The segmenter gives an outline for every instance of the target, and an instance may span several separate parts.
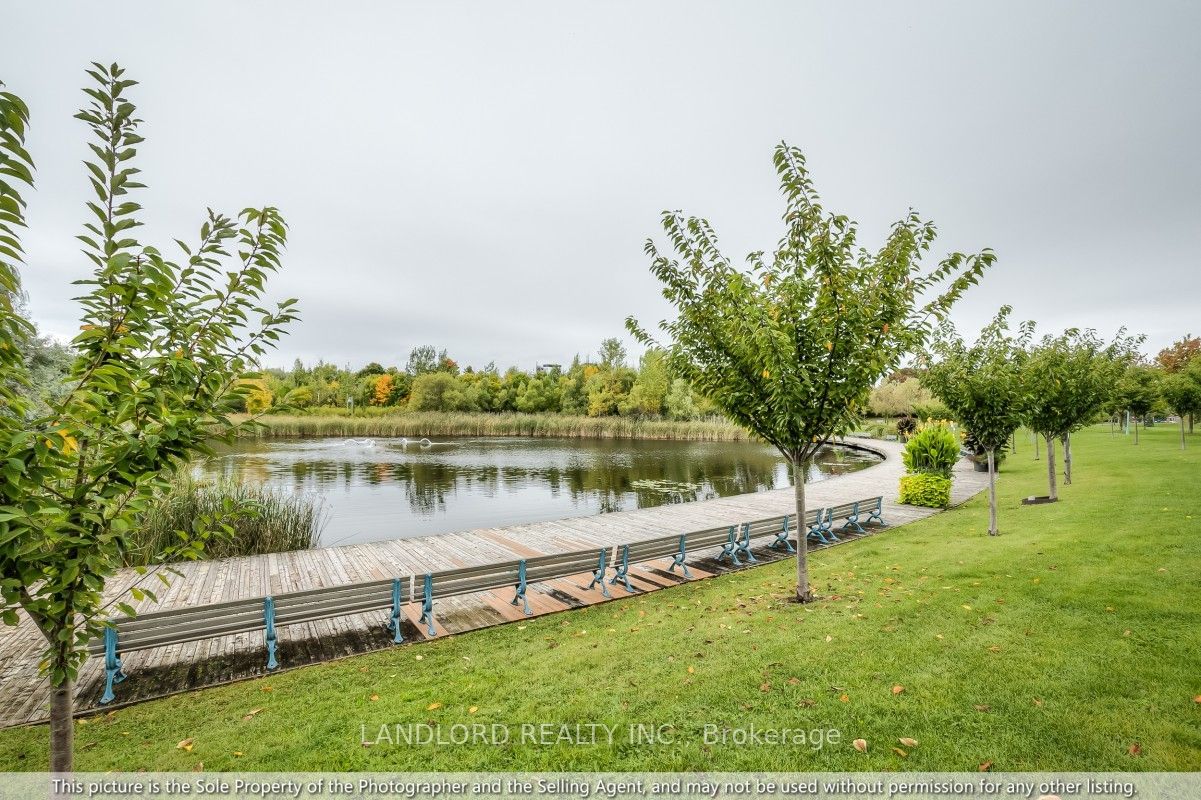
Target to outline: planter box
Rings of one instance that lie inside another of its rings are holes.
[[[1047,496],[1031,496],[1022,499],[1022,505],[1029,505],[1044,504],[1058,502]]]

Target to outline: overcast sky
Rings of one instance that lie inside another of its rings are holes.
[[[935,251],[996,249],[999,262],[954,313],[962,329],[976,329],[1006,301],[1045,330],[1084,325],[1110,335],[1121,324],[1148,335],[1149,353],[1187,332],[1201,333],[1201,3],[710,2],[37,3],[3,2],[0,79],[30,103],[38,188],[30,199],[24,280],[35,319],[47,333],[69,337],[78,327],[71,282],[87,269],[75,243],[88,197],[84,125],[74,119],[88,61],[118,61],[142,84],[131,91],[143,119],[144,243],[195,238],[206,205],[232,213],[251,204],[277,204],[292,226],[285,269],[271,284],[275,297],[298,296],[303,317],[270,362],[403,363],[415,344],[444,346],[462,363],[530,366],[595,351],[601,338],[623,333],[627,314],[651,324],[669,313],[641,248],[666,207],[709,218],[733,259],[777,242],[782,204],[770,159],[780,139],[803,148],[826,205],[859,220],[870,247],[911,205],[942,231]]]

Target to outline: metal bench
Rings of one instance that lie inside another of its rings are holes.
[[[120,654],[129,652],[235,634],[264,630],[268,655],[267,670],[278,668],[276,628],[334,617],[385,609],[392,610],[387,627],[393,632],[394,642],[401,643],[400,611],[411,578],[406,577],[293,592],[272,596],[216,603],[142,614],[135,617],[110,620],[102,637],[91,640],[88,645],[89,656],[104,655],[106,676],[105,690],[99,703],[106,704],[114,699],[113,685],[125,680]]]
[[[616,549],[614,560],[615,575],[609,580],[610,584],[623,583],[628,592],[634,592],[628,578],[629,562],[644,562],[669,557],[673,557],[673,562],[668,569],[673,573],[676,566],[682,566],[685,577],[692,577],[684,562],[687,554],[686,543],[687,535],[673,535],[621,545]]]
[[[825,509],[825,515],[815,528],[815,532],[824,542],[831,543],[839,540],[833,529],[833,521],[840,519],[847,520],[838,530],[854,529],[860,533],[866,533],[862,524],[870,524],[874,521],[881,525],[885,525],[882,516],[882,496],[877,496],[835,506]],[[860,517],[865,514],[869,515],[861,522]]]
[[[490,590],[510,586],[516,589],[512,604],[522,603],[526,614],[532,614],[526,595],[528,583],[555,579],[585,572],[591,573],[593,577],[586,590],[599,583],[604,596],[609,596],[604,580],[608,557],[608,548],[544,556],[503,563],[428,573],[421,577],[420,594],[416,583],[413,589],[412,601],[421,603],[420,622],[426,624],[429,636],[437,635],[434,625],[433,604],[435,599]]]

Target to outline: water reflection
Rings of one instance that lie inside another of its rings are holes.
[[[354,440],[320,438],[239,442],[196,468],[205,477],[229,476],[323,496],[331,513],[320,543],[327,545],[401,538],[656,506],[753,492],[791,485],[791,476],[786,464],[772,448],[751,443],[507,438],[447,439],[428,445],[397,439]],[[811,470],[810,481],[859,469],[875,460],[871,455],[834,446],[821,451]]]

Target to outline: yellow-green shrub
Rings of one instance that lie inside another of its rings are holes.
[[[951,479],[931,473],[916,473],[902,476],[900,480],[900,496],[899,501],[904,504],[936,508],[944,508],[950,505]]]

